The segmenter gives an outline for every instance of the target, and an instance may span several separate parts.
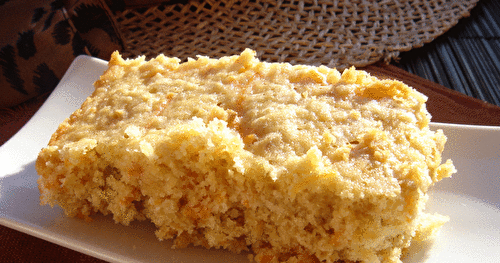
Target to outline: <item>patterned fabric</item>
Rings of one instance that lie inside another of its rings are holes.
[[[45,94],[53,90],[75,57],[84,54],[108,60],[112,51],[124,49],[124,43],[111,12],[103,0],[0,0],[0,107],[9,107],[20,103],[40,94]]]

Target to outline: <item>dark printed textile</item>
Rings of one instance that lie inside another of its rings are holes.
[[[84,54],[108,60],[112,52],[116,50],[123,50],[124,43],[111,12],[104,0],[11,0],[0,0],[0,107],[8,107],[16,105],[40,94],[44,94],[53,90],[75,57]]]

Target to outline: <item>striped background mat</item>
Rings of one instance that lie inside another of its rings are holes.
[[[407,71],[465,94],[491,103],[500,106],[500,0],[481,0],[471,12],[471,16],[463,19],[452,29],[425,46],[400,54],[400,62],[393,62],[394,65]]]

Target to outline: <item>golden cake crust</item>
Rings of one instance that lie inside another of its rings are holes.
[[[241,55],[214,59],[201,56],[184,62],[161,55],[149,61],[142,57],[126,61],[115,51],[106,71],[95,84],[95,91],[54,133],[47,147],[40,152],[36,165],[42,204],[60,205],[68,216],[78,216],[89,219],[92,213],[112,214],[116,222],[127,224],[134,220],[150,219],[157,227],[156,235],[160,239],[175,238],[175,248],[190,244],[227,249],[237,252],[251,248],[256,262],[335,262],[340,260],[356,262],[400,262],[401,252],[414,237],[422,239],[446,221],[446,217],[423,214],[429,186],[455,172],[450,160],[442,164],[441,155],[446,139],[442,131],[432,132],[428,126],[430,117],[425,108],[426,97],[399,81],[378,79],[353,68],[340,72],[332,68],[260,62],[252,50],[245,50]]]

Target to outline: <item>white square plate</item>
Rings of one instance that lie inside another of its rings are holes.
[[[85,99],[93,90],[93,84],[107,67],[107,62],[87,56],[80,56],[74,61],[57,87],[41,108],[23,128],[0,148],[0,224],[107,261],[118,262],[218,262],[248,262],[246,255],[238,255],[222,250],[209,250],[193,247],[171,250],[172,241],[158,241],[154,234],[155,228],[153,224],[145,222],[134,222],[128,227],[113,223],[112,217],[96,216],[91,224],[79,219],[67,218],[59,207],[40,206],[37,184],[37,175],[34,164],[39,150],[47,144],[51,135],[62,121],[81,105]],[[443,157],[452,159],[459,172],[450,179],[446,179],[431,190],[427,211],[434,212],[450,216],[451,220],[446,224],[433,242],[417,243],[411,246],[404,262],[500,262],[500,127],[492,127],[433,123],[431,127],[442,129],[449,138]]]

